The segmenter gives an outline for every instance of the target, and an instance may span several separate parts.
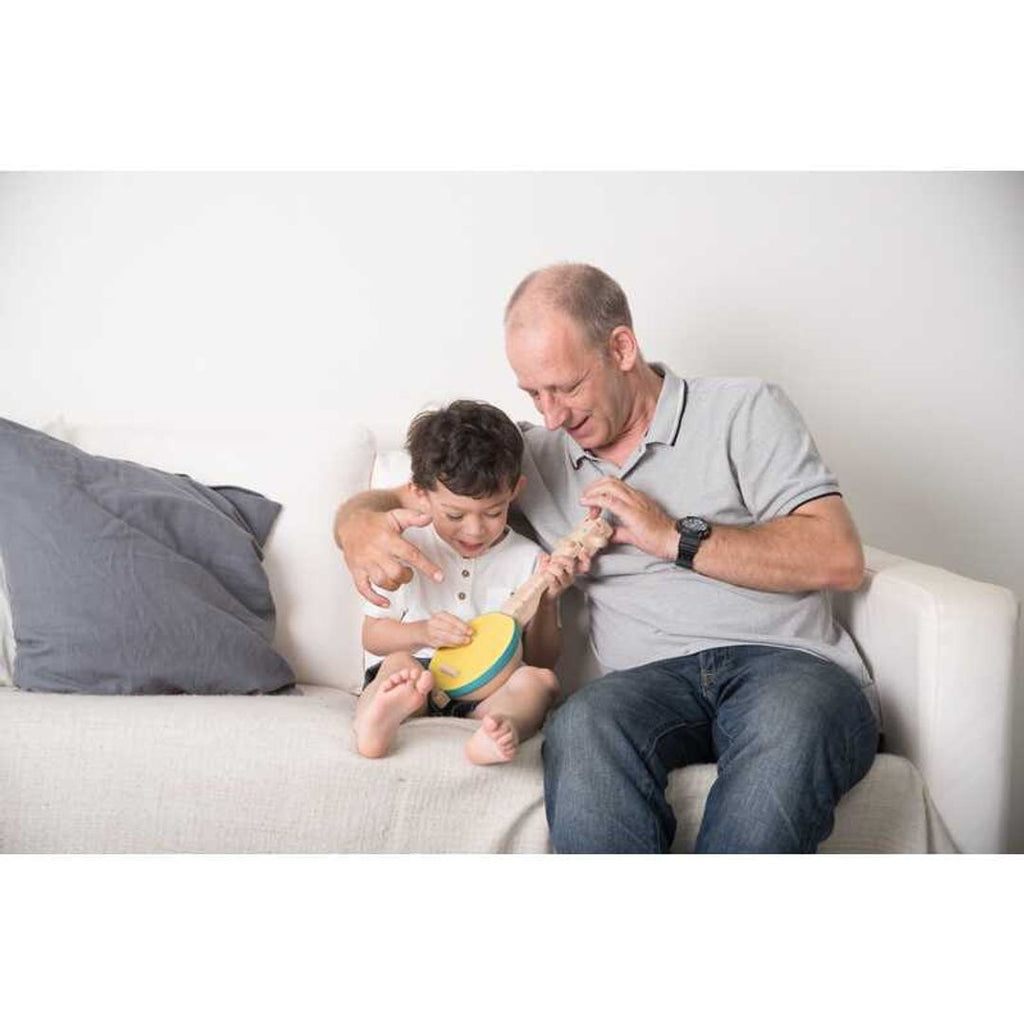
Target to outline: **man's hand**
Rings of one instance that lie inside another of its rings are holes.
[[[422,622],[426,643],[423,645],[436,648],[445,647],[458,647],[469,643],[473,636],[473,632],[470,626],[453,614],[444,611],[432,613],[431,618]]]
[[[674,560],[678,547],[678,535],[672,518],[650,497],[613,477],[605,477],[588,487],[580,499],[582,505],[611,512],[618,520],[609,543],[628,543],[660,559]]]
[[[440,568],[424,556],[420,550],[402,537],[403,530],[412,526],[424,526],[432,520],[429,513],[399,507],[385,512],[366,509],[353,510],[336,521],[335,538],[342,551],[357,590],[367,600],[380,608],[390,607],[390,601],[375,592],[371,584],[384,590],[393,591],[411,579],[413,570],[423,572],[439,583],[443,577]]]

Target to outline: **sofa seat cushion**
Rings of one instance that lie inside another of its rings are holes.
[[[259,696],[121,696],[57,695],[0,689],[0,851],[37,853],[166,852],[229,853],[548,852],[539,735],[525,743],[517,760],[509,765],[480,768],[465,761],[461,746],[476,724],[466,720],[422,719],[403,726],[390,756],[375,762],[361,758],[352,749],[350,727],[355,698],[337,689],[306,685],[300,694]],[[822,852],[923,852],[953,848],[935,815],[916,769],[903,758],[880,754],[870,772],[839,806],[835,830]],[[715,776],[714,765],[700,765],[673,772],[668,791],[679,820],[675,851],[691,850],[707,794]]]

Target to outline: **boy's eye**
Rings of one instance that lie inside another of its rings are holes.
[[[486,513],[486,516],[491,519],[497,519],[501,517],[502,513],[503,512],[498,511],[494,512],[490,512]]]
[[[451,521],[459,521],[464,517],[460,514],[446,513],[446,518]]]

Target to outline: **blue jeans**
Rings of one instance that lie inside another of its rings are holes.
[[[664,793],[669,771],[688,764],[717,761],[718,778],[710,790],[696,844],[696,852],[812,852],[831,833],[836,802],[870,769],[878,744],[878,725],[858,681],[834,663],[791,649],[749,645],[718,648],[611,673],[584,686],[550,717],[544,731],[545,803],[553,846],[558,853],[668,852],[674,837],[677,821]]]

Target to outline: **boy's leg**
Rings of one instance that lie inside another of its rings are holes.
[[[433,678],[412,655],[406,652],[400,652],[387,656],[382,662],[375,678],[359,696],[353,720],[356,750],[362,755],[371,758],[379,758],[386,754],[401,723],[407,718],[424,713],[426,701],[433,685]]]
[[[469,717],[481,720],[481,726],[466,743],[466,755],[476,764],[489,764],[512,760],[517,753],[519,744],[536,733],[558,694],[558,683],[554,673],[546,669],[524,666],[511,675],[501,688],[479,703]]]

